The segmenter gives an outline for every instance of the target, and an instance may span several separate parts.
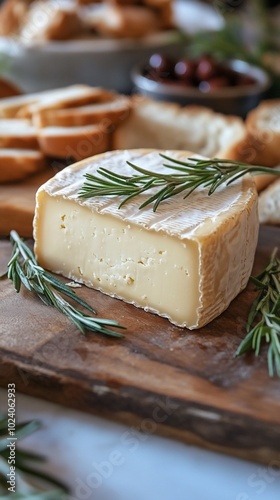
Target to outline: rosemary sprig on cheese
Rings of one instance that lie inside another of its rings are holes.
[[[125,328],[117,322],[113,320],[98,318],[84,313],[78,309],[65,299],[63,295],[67,297],[93,314],[97,312],[85,301],[76,295],[75,291],[38,265],[34,255],[30,249],[19,236],[16,231],[12,230],[10,234],[13,245],[13,249],[11,258],[8,264],[7,277],[13,281],[16,292],[19,292],[22,284],[31,292],[35,292],[40,299],[46,304],[54,307],[67,316],[68,319],[74,323],[84,335],[88,331],[107,335],[115,337],[123,337],[123,335],[111,328],[117,328],[121,329]]]
[[[140,209],[152,203],[155,212],[161,202],[173,196],[184,192],[184,198],[186,198],[199,187],[209,188],[208,195],[212,195],[220,185],[224,184],[228,185],[248,173],[253,174],[272,174],[280,176],[280,171],[274,168],[251,165],[235,161],[215,158],[208,160],[190,157],[187,162],[161,154],[159,155],[170,163],[164,163],[163,166],[174,171],[174,173],[159,173],[150,171],[140,167],[131,162],[127,162],[139,175],[126,176],[109,170],[105,168],[99,168],[96,175],[86,173],[84,176],[86,179],[79,193],[79,198],[88,198],[98,196],[125,196],[124,200],[120,203],[119,208],[138,195],[147,191],[154,187],[159,189],[139,206]]]
[[[250,278],[259,292],[250,310],[246,327],[247,331],[247,335],[237,349],[236,357],[248,351],[254,351],[256,356],[258,356],[264,343],[268,344],[267,358],[269,375],[273,376],[275,372],[280,378],[280,259],[277,255],[277,248],[272,253],[269,264],[266,267],[258,276]],[[257,322],[253,327],[256,320]]]

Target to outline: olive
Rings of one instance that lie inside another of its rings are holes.
[[[196,70],[196,77],[198,81],[206,81],[213,77],[217,75],[218,71],[218,66],[217,64],[211,56],[205,56],[201,57],[198,62]]]
[[[172,60],[166,56],[162,55],[158,53],[155,53],[150,57],[149,62],[148,69],[150,73],[156,77],[156,79],[169,78],[173,78],[174,74],[174,64]]]
[[[252,77],[249,75],[239,75],[237,82],[238,85],[251,85],[257,82],[256,81],[253,77]]]
[[[178,61],[175,65],[174,70],[175,76],[180,80],[184,81],[188,84],[192,84],[194,80],[196,69],[196,62],[193,60],[187,59],[183,59]]]
[[[210,79],[206,82],[206,81],[200,83],[199,85],[199,89],[204,92],[206,92],[214,90],[221,88],[229,87],[230,86],[230,82],[229,81],[226,77],[222,76],[218,76]]]
[[[189,87],[191,86],[199,88],[202,92],[206,93],[212,90],[239,85],[250,85],[255,83],[255,79],[249,75],[240,74],[224,64],[215,60],[212,56],[206,54],[197,59],[182,58],[175,60],[165,54],[155,53],[150,57],[148,65],[144,68],[144,74],[149,78],[157,82],[168,83],[181,86],[183,85]]]

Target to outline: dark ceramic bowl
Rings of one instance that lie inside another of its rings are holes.
[[[131,76],[134,86],[134,91],[141,94],[157,100],[169,101],[178,103],[182,105],[187,105],[192,104],[205,106],[222,113],[244,116],[259,103],[271,85],[271,81],[269,75],[262,69],[258,67],[241,60],[230,60],[227,65],[228,67],[241,75],[248,76],[254,79],[254,83],[250,84],[225,87],[204,92],[195,87],[189,87],[175,82],[167,83],[158,82],[151,79],[144,75],[145,63],[134,68]]]

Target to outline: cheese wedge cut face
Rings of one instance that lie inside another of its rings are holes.
[[[48,269],[151,312],[167,318],[176,325],[192,329],[199,328],[208,323],[223,312],[240,291],[246,287],[252,269],[258,234],[257,194],[254,182],[251,177],[244,178],[227,187],[221,187],[209,197],[206,189],[200,188],[185,199],[179,194],[160,204],[155,213],[151,205],[139,211],[139,206],[152,192],[140,195],[119,209],[121,197],[96,197],[88,199],[79,198],[78,194],[83,184],[85,172],[96,173],[97,168],[103,167],[129,176],[135,173],[127,164],[127,160],[152,171],[171,172],[164,167],[158,151],[145,150],[112,151],[90,158],[66,168],[38,189],[34,222],[35,253],[40,265]],[[186,160],[194,154],[189,152],[165,151],[166,155]]]

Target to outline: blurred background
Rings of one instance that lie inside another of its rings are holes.
[[[99,85],[125,93],[131,93],[134,88],[132,71],[135,66],[148,62],[151,55],[158,53],[178,59],[210,54],[219,60],[240,59],[265,69],[273,79],[270,95],[276,95],[279,89],[280,60],[279,56],[280,34],[280,11],[279,2],[270,0],[222,0],[206,1],[184,0],[107,0],[95,2],[88,0],[3,0],[0,12],[0,48],[2,73],[6,75],[24,91],[29,92],[78,83],[87,83],[91,85]]]

